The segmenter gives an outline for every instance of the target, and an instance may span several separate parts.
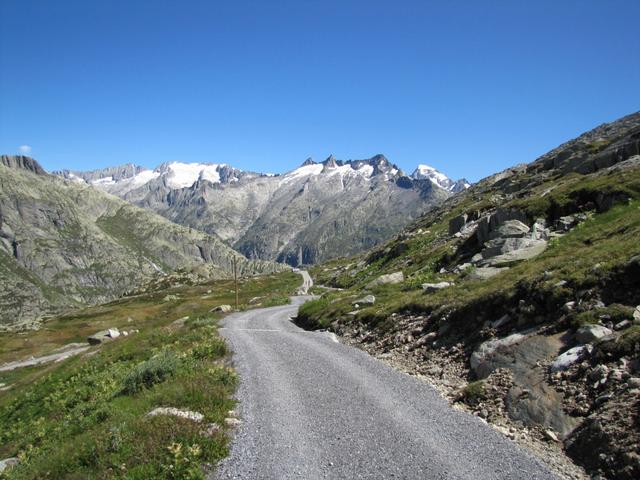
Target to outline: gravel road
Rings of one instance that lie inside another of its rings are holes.
[[[237,395],[242,423],[237,429],[230,456],[221,465],[214,479],[388,479],[550,479],[555,477],[536,460],[474,416],[452,409],[434,389],[417,379],[397,371],[359,350],[339,343],[330,333],[303,331],[289,320],[306,297],[294,297],[292,305],[255,310],[231,315],[224,321],[221,333],[229,341],[241,381]]]

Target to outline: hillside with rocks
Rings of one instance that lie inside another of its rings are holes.
[[[420,165],[411,176],[407,175],[382,155],[377,155],[369,159],[345,161],[330,157],[319,164],[308,158],[300,167],[282,175],[262,174],[243,171],[224,164],[206,164],[166,163],[151,171],[130,164],[92,172],[61,171],[55,173],[73,181],[87,183],[116,195],[140,207],[151,210],[177,223],[218,236],[249,258],[279,261],[292,265],[311,264],[338,256],[356,254],[387,240],[428,209],[470,185],[464,180],[454,181],[431,167]]]
[[[201,279],[227,277],[232,274],[234,256],[237,260],[242,275],[278,270],[284,267],[268,262],[249,260],[233,250],[215,236],[177,225],[156,214],[142,209],[87,185],[48,174],[36,161],[28,157],[2,155],[0,166],[0,325],[16,327],[38,325],[33,322],[45,315],[69,308],[109,301],[157,277],[163,277],[179,269],[183,275]]]
[[[483,180],[420,217],[394,239],[362,255],[317,265],[311,272],[323,297],[302,307],[297,322],[309,328],[325,328],[399,368],[426,379],[454,403],[468,409],[518,443],[532,449],[558,473],[567,478],[601,478],[632,479],[640,477],[640,167],[640,112],[590,131],[562,145],[529,164],[513,167]]]

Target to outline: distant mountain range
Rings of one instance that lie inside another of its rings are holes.
[[[139,206],[153,211],[177,223],[218,236],[249,258],[274,260],[295,265],[315,263],[334,257],[358,253],[389,238],[425,211],[452,195],[469,187],[467,180],[454,181],[432,167],[420,164],[411,175],[407,175],[381,154],[365,160],[339,160],[332,156],[319,163],[308,158],[300,167],[285,174],[279,175],[243,171],[224,164],[170,162],[163,164],[153,170],[130,164],[86,172],[65,170],[53,173],[73,181],[90,184]]]

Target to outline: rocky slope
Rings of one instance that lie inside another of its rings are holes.
[[[299,322],[312,328],[329,328],[354,343],[408,371],[425,377],[453,401],[465,405],[514,440],[533,448],[566,478],[584,478],[584,472],[567,461],[565,454],[591,474],[607,478],[631,479],[640,477],[640,269],[640,112],[597,128],[561,146],[528,165],[520,165],[485,179],[421,217],[392,241],[361,256],[327,263],[311,270],[316,282],[335,288],[301,309]]]
[[[223,277],[231,274],[233,257],[238,257],[241,272],[249,274],[280,268],[268,262],[250,261],[230,248],[217,237],[174,224],[153,213],[136,207],[118,198],[82,183],[47,174],[34,159],[17,156],[0,156],[0,325],[14,325],[28,323],[44,314],[71,307],[108,301],[157,276],[169,273],[179,268],[204,277]]]
[[[343,161],[330,157],[320,164],[308,159],[298,168],[284,175],[271,175],[240,171],[224,164],[202,164],[166,163],[152,171],[129,165],[93,172],[57,172],[64,177],[87,182],[141,207],[152,210],[177,223],[217,235],[248,257],[285,262],[293,265],[310,264],[340,255],[357,253],[388,239],[426,210],[468,186],[465,180],[455,182],[431,167],[421,165],[412,176],[407,176],[381,154],[365,160]]]

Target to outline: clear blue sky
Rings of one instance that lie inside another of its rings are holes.
[[[320,160],[332,153],[339,158],[365,158],[381,152],[409,172],[418,163],[429,163],[452,176],[475,180],[511,165],[530,160],[587,129],[640,109],[640,0],[463,1],[272,1],[0,0],[0,153],[15,153],[22,144],[49,170],[61,168],[91,169],[130,161],[150,167],[169,160],[224,162],[245,169],[279,172],[294,168],[309,155]]]

